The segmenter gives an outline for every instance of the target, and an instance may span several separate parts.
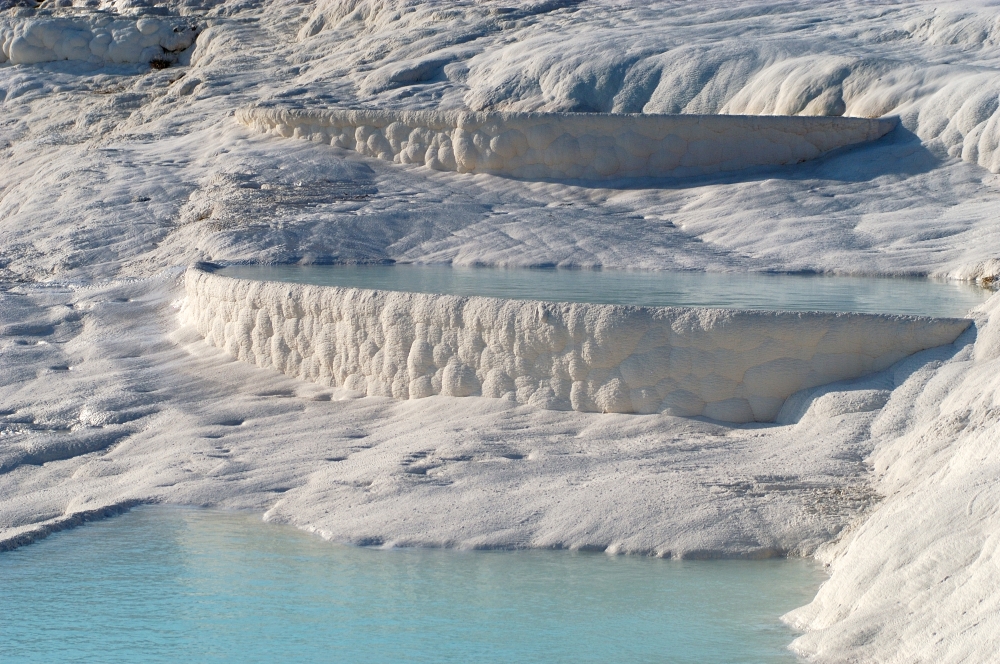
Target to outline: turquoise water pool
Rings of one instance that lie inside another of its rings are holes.
[[[119,517],[62,532],[27,547],[0,554],[0,658],[5,662],[576,662],[772,663],[796,661],[786,647],[795,635],[778,621],[780,614],[810,601],[825,576],[815,564],[800,560],[732,561],[679,561],[560,551],[375,550],[334,545],[289,527],[262,523],[257,516],[183,508],[143,507]]]
[[[680,306],[772,310],[886,313],[959,318],[986,300],[993,292],[972,284],[915,278],[887,278],[745,273],[664,272],[611,270],[522,269],[403,265],[279,265],[275,266],[231,266],[223,269],[220,274],[238,278],[400,291],[539,300],[649,306]]]

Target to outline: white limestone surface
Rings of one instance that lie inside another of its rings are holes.
[[[98,286],[25,285],[0,292],[0,551],[30,543],[57,530],[116,513],[138,503],[167,503],[254,510],[269,520],[294,524],[335,541],[360,545],[597,550],[681,558],[809,556],[875,502],[857,459],[866,452],[865,431],[875,412],[849,407],[858,384],[827,389],[822,400],[845,402],[836,418],[805,416],[797,426],[735,426],[662,414],[630,415],[547,410],[496,399],[463,399],[441,396],[415,400],[368,397],[299,380],[237,360],[209,344],[189,325],[178,326],[178,310],[184,291],[182,272],[150,279],[124,280]],[[861,386],[889,390],[893,383],[877,376]]]
[[[364,399],[237,361],[178,326],[170,303],[184,294],[143,280],[195,262],[384,261],[470,265],[934,275],[996,283],[1000,275],[1000,150],[1000,13],[989,0],[666,2],[339,0],[302,3],[230,0],[206,15],[189,63],[161,71],[78,61],[0,66],[0,193],[0,541],[22,543],[141,500],[250,509],[344,542],[431,546],[580,548],[686,557],[810,554],[853,522],[830,560],[832,576],[816,604],[794,618],[810,631],[797,647],[817,662],[991,662],[998,650],[998,528],[1000,361],[994,353],[998,318],[966,331],[955,345],[925,351],[856,384],[824,387],[795,425],[735,427],[666,415],[607,415],[541,409],[498,399]],[[405,168],[319,143],[271,140],[232,120],[237,109],[266,104],[379,109],[550,112],[899,116],[899,129],[882,139],[789,168],[599,188]],[[121,20],[136,6],[139,0],[117,0]],[[190,0],[155,1],[177,14]]]
[[[433,169],[471,173],[482,172],[528,178],[570,178],[601,179],[626,177],[691,176],[758,166],[791,164],[809,160],[833,149],[877,139],[893,129],[895,119],[710,115],[673,115],[424,111],[347,110],[309,110],[255,107],[242,109],[236,113],[237,120],[259,132],[312,140],[402,164],[423,164]]]
[[[917,351],[952,343],[971,322],[965,319],[936,319],[905,316],[650,307],[526,301],[353,289],[235,279],[192,268],[187,272],[184,316],[209,342],[241,360],[293,376],[370,395],[410,399],[435,395],[501,398],[551,409],[612,413],[664,413],[683,416],[703,416],[730,422],[774,421],[787,397],[799,390],[878,371]]]
[[[152,16],[126,17],[111,12],[74,10],[62,13],[43,12],[36,15],[0,17],[0,63],[9,62],[14,65],[33,64],[63,60],[81,61],[99,64],[148,62],[155,59],[175,60],[177,53],[192,46],[198,33],[198,27],[192,20],[166,16]]]
[[[994,662],[1000,649],[1000,434],[1000,300],[995,296],[975,312],[975,334],[954,355],[943,362],[901,364],[896,370],[902,381],[871,424],[873,487],[884,499],[876,510],[818,556],[830,565],[832,575],[812,603],[785,616],[786,621],[807,632],[793,643],[793,648],[812,662]],[[873,649],[873,644],[894,644],[893,651]]]

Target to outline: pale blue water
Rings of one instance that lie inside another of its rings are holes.
[[[778,621],[780,614],[810,601],[824,577],[817,565],[800,560],[690,562],[557,551],[464,552],[444,550],[375,550],[334,545],[289,527],[270,525],[248,515],[181,508],[145,507],[121,516],[57,534],[29,546],[0,554],[0,662],[597,662],[748,663],[795,662],[786,647],[795,635]]]
[[[915,278],[886,278],[785,274],[677,272],[606,270],[522,269],[402,265],[279,265],[275,266],[233,266],[222,269],[222,275],[242,278],[385,290],[569,302],[579,302],[649,306],[682,306],[769,310],[887,313],[943,317],[963,317],[969,310],[985,301],[993,292],[971,284]]]

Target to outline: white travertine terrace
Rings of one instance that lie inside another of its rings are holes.
[[[253,107],[239,110],[236,118],[256,131],[326,143],[373,157],[402,164],[423,164],[433,169],[469,173],[489,173],[524,178],[562,178],[607,179],[623,177],[691,176],[758,166],[790,164],[812,159],[830,150],[877,139],[895,128],[896,120],[837,117],[543,113],[432,111],[310,110]]]
[[[191,19],[165,16],[125,17],[109,12],[74,9],[60,13],[39,13],[27,18],[0,18],[0,63],[31,64],[64,60],[83,61],[97,64],[114,63],[140,63],[158,59],[173,61],[176,53],[191,46],[199,33]]]
[[[953,342],[971,322],[965,319],[939,319],[886,315],[777,312],[556,303],[365,290],[234,279],[193,268],[187,271],[184,316],[210,343],[245,361],[299,378],[379,396],[419,398],[437,394],[505,398],[546,408],[596,412],[644,413],[661,412],[684,416],[704,416],[730,422],[774,421],[787,397],[801,389],[876,372],[917,351]]]

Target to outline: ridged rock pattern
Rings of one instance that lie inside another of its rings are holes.
[[[790,164],[812,159],[829,150],[880,138],[895,126],[895,120],[835,117],[544,113],[498,113],[350,110],[302,110],[278,108],[245,108],[236,113],[239,121],[257,131],[321,142],[400,164],[423,164],[433,169],[466,173],[489,173],[529,179],[563,178],[610,179],[627,177],[692,176],[757,166]]]
[[[375,395],[407,399],[435,395],[496,397],[550,409],[630,413],[664,412],[684,416],[704,416],[730,422],[772,421],[788,396],[801,389],[877,371],[918,350],[950,343],[969,325],[969,320],[877,315],[772,312],[555,303],[378,291],[232,279],[191,268],[186,275],[187,298],[181,315],[212,343],[239,359],[304,379]]]

